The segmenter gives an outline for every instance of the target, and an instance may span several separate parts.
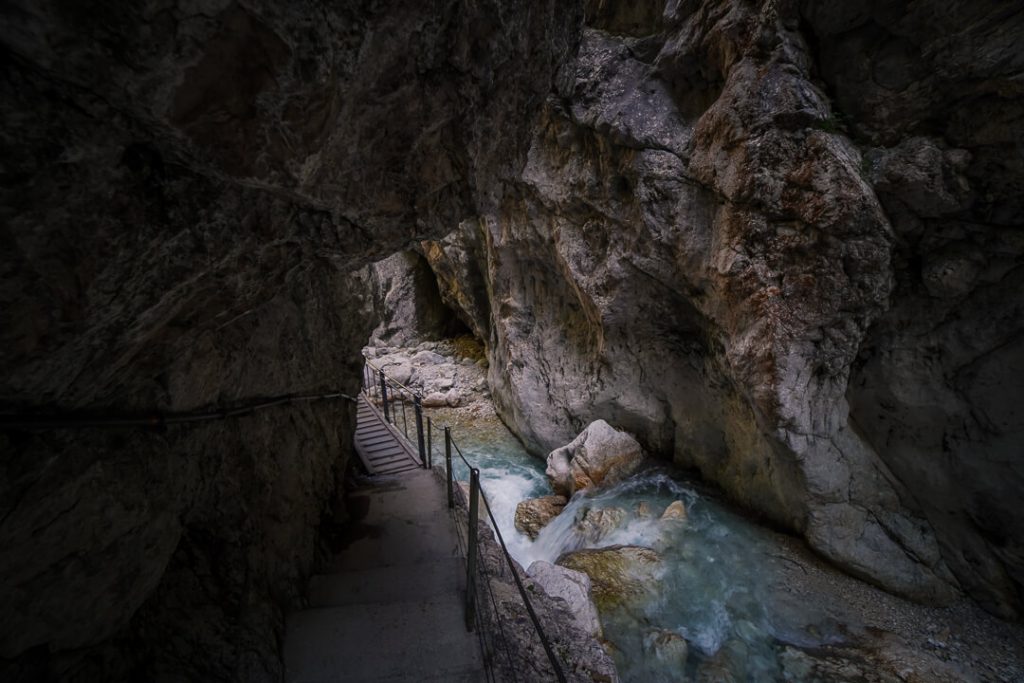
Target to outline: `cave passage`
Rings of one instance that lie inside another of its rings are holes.
[[[321,591],[311,578],[369,558],[386,538],[429,542],[431,515],[402,517],[389,487],[429,490],[434,473],[416,468],[396,483],[359,471],[355,440],[367,361],[409,390],[402,439],[418,399],[442,465],[446,421],[477,461],[507,545],[524,571],[487,563],[499,599],[528,584],[539,617],[575,680],[1024,680],[1024,448],[1024,8],[1007,0],[802,1],[420,0],[368,3],[186,1],[86,3],[6,0],[0,10],[0,681],[193,681],[271,683],[297,679],[283,656],[290,615],[367,605],[374,580]],[[506,607],[520,680],[551,680],[525,608]],[[359,668],[356,633],[344,632],[334,668]],[[504,557],[484,540],[483,561]]]

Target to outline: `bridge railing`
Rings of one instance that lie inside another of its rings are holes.
[[[384,419],[401,431],[405,438],[416,446],[422,468],[432,468],[432,444],[433,424],[429,417],[424,416],[421,393],[392,378],[368,359],[364,359],[363,376],[363,392],[370,401],[381,408]],[[410,436],[410,420],[412,423]]]
[[[479,469],[472,464],[455,441],[450,425],[444,425],[444,470],[448,508],[454,511],[456,507],[456,490],[466,511],[466,529],[457,536],[466,561],[465,620],[467,631],[477,631],[489,680],[520,680],[521,664],[514,653],[513,637],[506,629],[506,611],[494,592],[495,572],[511,576],[522,607],[550,665],[550,674],[560,683],[567,682],[562,663],[555,654],[521,578],[518,566],[509,552],[486,494],[481,485]],[[364,366],[363,383],[363,397],[379,406],[386,420],[401,431],[410,442],[415,438],[423,467],[433,468],[433,421],[429,415],[424,415],[421,394],[392,378],[367,359]],[[468,493],[455,477],[455,456],[463,463],[469,475]],[[485,533],[489,530],[498,547],[498,558],[487,552],[488,539],[481,537],[481,527]],[[413,425],[412,437],[408,428],[407,405],[411,406]]]

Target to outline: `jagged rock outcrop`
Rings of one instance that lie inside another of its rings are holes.
[[[503,204],[426,249],[438,277],[475,305],[463,315],[478,318],[487,295],[490,383],[501,414],[537,453],[548,452],[600,417],[637,435],[644,447],[701,471],[739,502],[806,536],[812,547],[852,573],[917,600],[943,601],[961,587],[995,611],[1010,616],[1021,609],[1023,523],[1012,511],[1024,483],[1020,453],[1021,302],[1022,163],[1015,153],[1024,130],[1020,84],[1024,17],[1004,3],[943,1],[864,7],[860,2],[645,2],[627,10],[590,2],[571,97],[551,97],[517,182],[501,185]]]
[[[437,236],[494,202],[476,188],[479,178],[511,177],[519,168],[532,118],[577,40],[579,10],[572,4],[410,2],[334,5],[252,2],[109,3],[99,6],[15,1],[3,7],[0,40],[5,66],[0,82],[0,242],[0,400],[5,411],[89,410],[100,416],[135,411],[179,411],[228,405],[256,397],[358,387],[360,350],[372,328],[356,270],[428,236]],[[228,421],[147,431],[5,431],[0,438],[0,678],[277,681],[281,676],[277,650],[284,607],[294,602],[315,555],[316,531],[336,492],[350,442],[352,410],[341,403],[310,403]]]

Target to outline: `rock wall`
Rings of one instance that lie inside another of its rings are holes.
[[[0,81],[0,243],[0,402],[8,414],[37,410],[86,411],[101,415],[217,407],[257,397],[358,387],[360,350],[372,329],[357,270],[424,237],[439,236],[477,209],[478,178],[507,177],[518,167],[533,117],[578,37],[579,9],[559,3],[419,2],[320,4],[173,0],[159,3],[12,2],[1,8],[0,41],[5,66]],[[348,404],[326,403],[271,410],[237,420],[148,431],[3,431],[0,442],[0,679],[277,680],[283,609],[296,600],[315,555],[317,526],[329,509],[347,458],[353,416]]]
[[[1024,527],[1012,512],[1022,487],[1020,382],[1022,171],[1021,53],[1012,47],[1024,34],[1024,16],[1004,2],[879,3],[707,2],[590,3],[570,97],[550,97],[519,178],[492,191],[500,203],[425,250],[452,302],[473,302],[463,313],[487,333],[491,386],[501,414],[537,453],[566,444],[586,424],[600,417],[637,435],[646,447],[716,481],[738,502],[803,535],[816,550],[856,575],[914,599],[941,603],[961,588],[1006,617],[1020,612]]]
[[[366,279],[372,304],[373,318],[378,323],[369,340],[370,346],[412,346],[423,341],[444,339],[466,329],[455,312],[443,302],[434,273],[422,255],[414,251],[402,251],[369,266],[366,273]]]

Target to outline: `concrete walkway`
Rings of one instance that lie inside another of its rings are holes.
[[[465,683],[485,680],[476,635],[466,631],[463,618],[464,566],[441,484],[427,471],[418,469],[398,476],[371,478],[363,488],[349,494],[350,505],[365,508],[366,515],[352,524],[352,541],[334,559],[326,574],[312,577],[308,591],[310,608],[288,616],[284,651],[288,683],[323,683],[377,681],[400,682],[427,681]]]

